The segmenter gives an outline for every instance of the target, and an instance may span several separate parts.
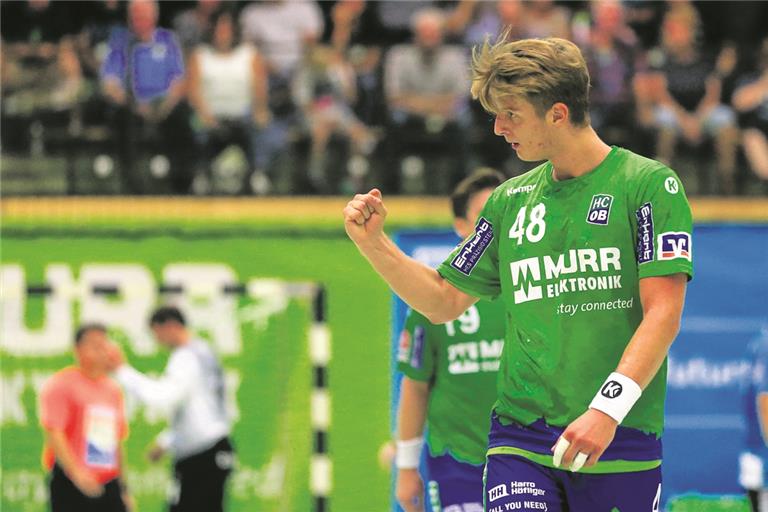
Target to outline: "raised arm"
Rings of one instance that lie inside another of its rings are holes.
[[[401,251],[383,231],[387,211],[379,189],[373,189],[369,193],[356,195],[343,210],[345,228],[348,235],[380,276],[385,280],[395,293],[414,309],[424,315],[433,323],[443,323],[456,318],[479,299],[462,292],[443,279],[437,271],[411,258]]]

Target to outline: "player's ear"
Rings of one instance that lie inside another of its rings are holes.
[[[568,120],[569,116],[569,110],[567,105],[561,102],[557,102],[551,107],[550,112],[551,118],[553,123],[557,124]]]

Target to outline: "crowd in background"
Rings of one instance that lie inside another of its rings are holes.
[[[557,36],[571,39],[581,47],[592,76],[590,121],[605,140],[668,163],[678,170],[693,194],[740,194],[751,184],[768,191],[768,2],[616,1],[554,2],[550,0],[368,1],[315,2],[310,0],[161,2],[148,1],[54,2],[32,0],[0,3],[2,152],[40,158],[61,148],[70,156],[75,150],[91,155],[91,178],[117,176],[121,194],[149,194],[164,190],[177,194],[352,193],[374,184],[387,192],[445,194],[475,166],[495,167],[512,176],[530,168],[492,131],[492,118],[469,98],[469,67],[472,47],[505,32],[508,38]]]

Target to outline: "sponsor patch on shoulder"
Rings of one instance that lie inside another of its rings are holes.
[[[411,353],[410,366],[416,369],[421,369],[423,365],[423,359],[425,335],[425,328],[419,324],[414,330],[413,349]]]
[[[637,238],[636,255],[638,264],[641,264],[653,261],[654,257],[654,231],[652,209],[651,203],[647,202],[640,207],[636,212],[637,224]]]
[[[691,237],[689,233],[685,232],[665,232],[658,235],[658,260],[686,259],[691,262]]]
[[[451,262],[452,267],[466,275],[470,275],[472,271],[493,239],[493,227],[491,223],[482,217],[480,217],[476,225],[474,234],[465,241]]]

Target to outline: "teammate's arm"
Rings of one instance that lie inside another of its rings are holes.
[[[404,376],[401,385],[401,391],[398,409],[398,441],[408,441],[422,438],[427,414],[427,405],[429,397],[429,384]],[[398,473],[396,487],[396,495],[398,501],[405,512],[415,512],[423,510],[424,492],[423,482],[418,472],[418,467],[411,468],[398,468]]]
[[[479,299],[460,291],[442,278],[438,272],[405,255],[383,231],[384,224],[387,213],[379,189],[373,189],[369,193],[356,195],[343,210],[346,232],[373,267],[389,285],[395,293],[414,309],[421,313],[433,323],[443,323],[456,318]]]
[[[660,368],[679,329],[684,302],[687,279],[685,274],[680,273],[667,276],[649,277],[640,280],[639,289],[643,310],[643,318],[625,350],[617,367],[616,372],[632,380],[643,389],[649,384]],[[614,418],[599,410],[591,408],[569,425],[561,437],[568,441],[569,446],[562,456],[562,462],[565,468],[570,468],[578,452],[588,455],[585,467],[594,465],[613,439],[618,423]]]
[[[82,493],[90,497],[97,497],[102,495],[104,491],[103,487],[79,462],[72,451],[67,440],[66,435],[63,431],[55,429],[46,429],[47,442],[53,451],[56,462],[67,476]]]

